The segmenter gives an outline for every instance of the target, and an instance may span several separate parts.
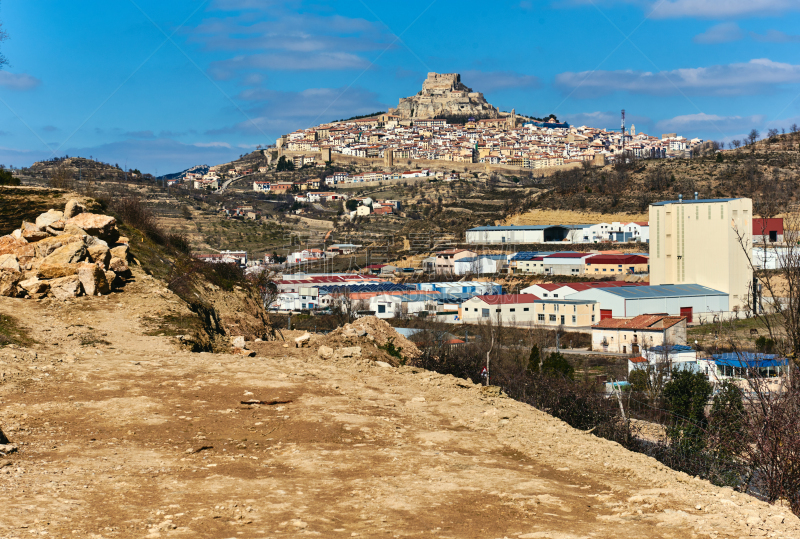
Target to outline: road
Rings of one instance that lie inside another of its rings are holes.
[[[230,179],[223,183],[223,185],[214,193],[219,195],[224,194],[224,192],[228,187],[230,185],[234,182],[240,179],[244,178],[248,176],[252,176],[254,174],[250,174],[248,175],[244,175],[234,178]]]

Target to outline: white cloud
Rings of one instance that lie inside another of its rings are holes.
[[[240,73],[250,70],[287,70],[291,71],[308,70],[333,70],[364,69],[371,65],[368,61],[356,55],[342,52],[323,52],[310,54],[302,53],[258,54],[246,56],[240,56],[227,60],[212,63],[209,69],[210,74],[215,78],[223,80],[234,78]]]
[[[231,148],[230,144],[226,142],[197,142],[192,145],[201,148]]]
[[[745,131],[755,127],[761,126],[765,118],[763,115],[741,116],[721,116],[712,114],[700,113],[683,115],[657,122],[656,127],[662,131],[683,133],[690,132],[709,132],[724,133],[732,131]]]
[[[360,18],[350,18],[337,15],[323,16],[310,13],[285,13],[280,10],[266,10],[256,13],[248,12],[232,16],[208,18],[188,32],[190,42],[198,44],[208,51],[226,51],[235,56],[215,62],[209,67],[209,73],[218,80],[229,80],[241,77],[246,79],[256,70],[284,70],[288,71],[309,70],[358,70],[367,68],[371,63],[361,54],[366,51],[384,50],[388,47],[397,48],[394,38],[374,23]]]
[[[693,39],[694,43],[705,44],[713,44],[726,43],[740,40],[744,37],[744,33],[736,22],[727,22],[715,25],[711,27],[703,33],[696,35]]]
[[[536,76],[520,74],[512,71],[499,71],[487,72],[475,70],[462,71],[462,82],[467,86],[472,88],[478,92],[490,93],[496,91],[519,88],[535,88],[539,86],[539,80]]]
[[[749,62],[696,68],[688,68],[657,72],[649,72],[629,70],[621,71],[568,72],[557,75],[555,79],[556,86],[567,92],[575,90],[574,95],[585,98],[608,94],[618,91],[654,95],[694,94],[724,96],[757,94],[773,91],[777,86],[800,83],[800,65],[787,64],[766,59],[754,59]]]
[[[679,18],[686,18],[720,20],[728,19],[778,16],[795,11],[800,11],[800,4],[795,0],[607,0],[601,4],[605,7],[613,3],[622,4],[629,4],[639,6],[648,17],[654,19]],[[595,5],[595,0],[562,0],[556,5],[560,6],[565,3],[575,5]]]
[[[35,88],[41,84],[41,80],[28,74],[15,74],[0,70],[0,87],[8,88],[12,90],[23,91],[29,90]]]
[[[388,106],[380,101],[375,93],[356,87],[350,88],[311,88],[298,92],[277,91],[263,88],[251,88],[243,91],[236,97],[250,104],[244,109],[249,118],[231,126],[207,131],[207,135],[227,135],[233,133],[242,133],[264,137],[268,139],[259,142],[266,143],[273,142],[276,136],[297,129],[363,114],[387,110]]]
[[[800,42],[800,35],[795,35],[787,34],[778,30],[772,29],[763,34],[758,34],[751,31],[750,36],[755,40],[761,42],[784,43]]]
[[[657,2],[653,1],[646,3],[645,8],[652,18],[690,18],[719,19],[774,16],[800,10],[800,4],[795,0],[662,0]]]

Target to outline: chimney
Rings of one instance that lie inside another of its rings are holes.
[[[698,192],[694,192],[694,199],[697,200],[698,200]]]
[[[682,194],[679,194],[679,203],[682,203],[683,199]]]

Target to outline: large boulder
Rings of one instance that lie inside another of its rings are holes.
[[[112,257],[111,252],[107,246],[98,243],[93,245],[89,246],[87,250],[90,260],[95,263],[103,266],[103,268],[107,268]]]
[[[72,264],[80,262],[86,258],[87,253],[83,241],[64,244],[55,250],[44,259],[44,264],[52,265],[67,264]]]
[[[35,224],[40,230],[44,230],[48,227],[52,226],[56,223],[63,220],[63,212],[51,209],[51,210],[38,216],[35,222]],[[63,230],[63,225],[61,227]],[[56,228],[57,226],[52,228]]]
[[[97,264],[80,264],[78,270],[78,276],[85,293],[90,296],[108,294],[110,290],[109,285],[106,279],[104,271]]]
[[[35,225],[34,223],[27,222],[23,222],[20,230],[23,238],[30,243],[39,241],[48,237],[49,237],[49,234]]]
[[[126,261],[128,260],[129,252],[129,246],[125,244],[121,244],[123,245],[118,245],[112,248],[110,251],[112,257],[119,258]]]
[[[20,266],[18,257],[14,254],[4,254],[0,256],[0,268],[10,269],[16,271],[20,271]]]
[[[12,231],[10,235],[17,241],[21,243],[27,243],[27,240],[23,237],[21,229],[14,229],[16,230]]]
[[[111,290],[121,287],[123,283],[122,278],[118,277],[116,273],[110,270],[104,272],[108,285]]]
[[[66,203],[63,219],[69,219],[76,216],[81,213],[87,210],[81,203],[76,200],[72,199]]]
[[[19,240],[13,236],[9,234],[10,235],[0,236],[0,254],[8,254],[15,253],[18,248],[26,244],[27,242]]]
[[[79,227],[68,223],[66,223],[64,227],[63,233],[69,235],[84,237],[88,235],[86,231]]]
[[[20,267],[27,266],[36,256],[36,251],[35,247],[39,242],[22,245],[12,254],[16,254],[19,261]]]
[[[64,233],[65,222],[64,220],[60,220],[54,223],[49,226],[45,227],[45,231],[54,236]]]
[[[45,297],[50,287],[49,283],[47,281],[43,281],[35,277],[19,282],[18,286],[27,292],[30,297],[34,299],[39,299]]]
[[[76,264],[50,264],[45,262],[38,266],[35,270],[36,276],[41,279],[56,279],[73,275],[77,275],[79,269],[82,264],[74,263]]]
[[[64,300],[79,296],[82,292],[82,286],[79,278],[77,275],[73,275],[52,280],[49,282],[51,294],[57,299]]]
[[[67,220],[66,226],[74,226],[86,231],[87,234],[98,237],[107,241],[115,241],[119,236],[116,226],[116,219],[110,216],[88,213],[82,213]]]
[[[11,297],[17,297],[19,293],[18,283],[22,280],[23,275],[18,271],[2,268],[0,271],[0,296]]]
[[[112,257],[109,263],[109,269],[119,276],[123,276],[126,277],[130,275],[130,270],[126,262],[119,258]]]

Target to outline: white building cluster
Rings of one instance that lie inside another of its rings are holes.
[[[394,159],[418,159],[508,165],[534,169],[557,166],[580,161],[611,161],[623,153],[641,158],[684,157],[686,151],[703,140],[697,139],[689,140],[672,133],[656,137],[636,132],[634,126],[623,136],[620,132],[583,126],[577,127],[561,124],[528,123],[522,126],[511,127],[507,119],[487,119],[451,125],[444,120],[402,120],[396,116],[385,114],[377,117],[326,124],[293,132],[283,138],[284,147],[289,151],[318,152],[328,148],[333,152],[349,156],[369,158],[386,158],[389,151]]]

